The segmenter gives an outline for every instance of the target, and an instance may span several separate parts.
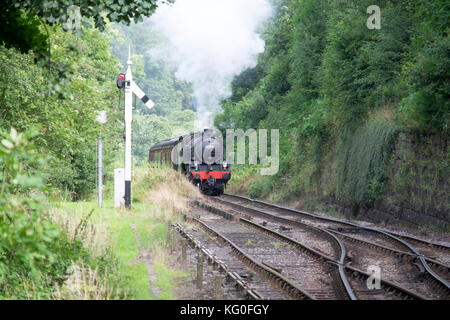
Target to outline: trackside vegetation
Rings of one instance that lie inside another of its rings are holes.
[[[153,1],[131,4],[114,1],[98,1],[87,5],[80,2],[82,20],[77,29],[68,30],[66,24],[69,1],[50,2],[46,1],[7,1],[0,18],[5,27],[0,32],[0,215],[0,299],[174,299],[174,285],[172,279],[181,273],[167,267],[168,255],[164,252],[168,217],[179,215],[180,209],[164,203],[152,205],[147,198],[137,199],[133,212],[112,209],[111,197],[113,168],[120,167],[123,144],[123,104],[114,80],[123,69],[122,54],[128,50],[126,27],[111,22],[131,23],[131,15],[137,22],[154,12],[157,4]],[[194,113],[191,109],[189,84],[179,82],[175,84],[174,71],[159,61],[145,67],[151,61],[138,55],[139,49],[132,43],[133,58],[142,70],[149,70],[148,74],[136,72],[136,79],[141,82],[148,77],[160,79],[150,84],[165,88],[162,96],[154,99],[162,109],[152,114],[141,114],[140,110],[135,111],[135,158],[137,163],[145,163],[147,146],[172,134],[173,130],[188,130]],[[97,186],[97,140],[100,136],[104,140],[105,208],[97,208],[94,192]],[[155,254],[153,262],[138,261],[142,248]],[[96,111],[107,110],[107,125],[100,125],[96,120]],[[155,269],[156,279],[150,280],[148,274],[149,266]],[[177,105],[177,112],[166,117],[168,108]],[[87,7],[103,8],[101,15],[99,10],[85,11]],[[159,287],[158,294],[152,294],[151,287]],[[140,239],[139,245],[134,230],[135,225]],[[152,43],[151,36],[141,45]],[[147,91],[150,83],[142,83]],[[133,195],[139,192],[136,184]]]
[[[382,196],[387,178],[387,167],[400,132],[420,137],[432,134],[442,137],[441,141],[448,139],[450,120],[450,64],[449,11],[447,1],[380,1],[376,3],[381,9],[381,30],[371,30],[366,27],[367,9],[374,1],[331,0],[327,1],[305,0],[273,1],[276,8],[275,17],[264,30],[265,52],[259,56],[258,65],[234,78],[232,85],[232,96],[222,101],[223,113],[215,117],[215,124],[224,134],[227,128],[280,129],[280,171],[276,176],[265,177],[250,173],[251,168],[238,168],[239,173],[231,183],[233,189],[253,197],[261,197],[279,201],[301,198],[307,208],[314,209],[324,198],[353,206],[370,206]],[[425,188],[445,184],[445,177],[430,182]],[[442,164],[436,160],[425,168],[430,173]],[[443,161],[448,164],[448,153]]]
[[[90,242],[85,239],[89,232],[93,232],[89,223],[90,212],[72,221],[70,217],[60,221],[50,212],[49,189],[43,184],[43,179],[39,172],[46,160],[39,156],[31,140],[38,132],[31,130],[19,134],[14,128],[8,133],[2,133],[0,152],[0,163],[2,167],[0,201],[0,229],[1,233],[0,250],[0,298],[27,299],[50,299],[64,282],[74,264],[81,264],[85,270],[95,270],[98,277],[103,276],[108,269],[114,270],[115,261],[106,248],[97,254],[93,254],[88,247]]]
[[[179,174],[168,168],[136,168],[134,179],[136,184],[133,210],[115,209],[111,200],[105,201],[104,208],[98,209],[96,201],[83,201],[73,202],[45,186],[39,172],[47,159],[40,157],[32,141],[38,133],[34,130],[18,133],[14,128],[8,133],[2,133],[0,152],[0,162],[2,166],[0,202],[0,299],[175,299],[176,278],[189,276],[186,272],[173,268],[167,245],[167,225],[169,220],[173,222],[181,221],[181,213],[187,212],[187,199],[198,197],[198,191]],[[149,278],[149,269],[153,270],[154,278]],[[143,252],[147,252],[149,259],[145,260]],[[107,198],[113,197],[109,192]]]

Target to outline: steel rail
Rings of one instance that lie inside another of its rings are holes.
[[[413,253],[399,250],[374,243],[368,240],[364,240],[357,238],[352,237],[348,235],[337,231],[332,229],[316,227],[302,222],[281,217],[277,216],[261,211],[251,208],[242,206],[238,204],[232,203],[215,198],[214,201],[221,202],[225,204],[234,206],[236,208],[240,207],[253,212],[257,214],[262,215],[268,218],[289,224],[294,224],[303,226],[312,229],[317,229],[323,232],[327,231],[332,234],[338,235],[346,238],[354,242],[355,241],[364,245],[372,247],[401,256],[408,256],[412,258],[418,259],[417,255]],[[431,264],[440,269],[450,271],[450,266],[447,265],[440,262],[427,257],[423,257],[427,262],[427,263]],[[229,214],[225,212],[221,214],[226,218]],[[210,210],[219,210],[212,207]]]
[[[341,283],[345,289],[345,295],[348,299],[353,300],[358,300],[345,274],[344,268],[343,266],[346,255],[346,250],[344,245],[338,238],[331,234],[330,235],[335,241],[339,243],[341,250],[341,254],[339,260],[332,259],[329,257],[301,243],[294,239],[273,230],[264,227],[244,218],[240,218],[240,222],[241,221],[257,229],[261,230],[266,233],[270,234],[284,242],[293,245],[294,248],[299,249],[299,247],[306,250],[315,255],[319,258],[332,263],[333,264],[338,267],[339,274]]]
[[[428,273],[438,286],[441,289],[446,292],[446,294],[450,296],[450,283],[441,277],[430,268],[426,260],[424,255],[419,252],[410,244],[406,241],[397,236],[392,233],[381,230],[377,228],[374,228],[362,226],[355,223],[344,221],[337,219],[329,217],[323,217],[316,214],[311,213],[304,211],[291,208],[262,201],[258,200],[251,199],[246,197],[235,195],[225,194],[225,196],[237,198],[256,203],[260,203],[270,207],[273,207],[291,212],[308,216],[312,218],[338,223],[374,232],[379,233],[400,243],[404,246],[408,248],[420,261],[422,265]],[[232,203],[223,199],[221,201]],[[430,243],[436,245],[438,244]]]
[[[339,223],[370,230],[371,228],[375,231],[379,230],[400,238],[404,238],[408,240],[419,242],[423,244],[434,246],[438,248],[443,250],[450,251],[450,245],[446,245],[434,242],[429,241],[413,236],[396,233],[392,231],[387,231],[376,228],[365,227],[353,222],[345,221],[330,217],[325,217],[309,212],[297,209],[291,208],[286,206],[275,204],[260,200],[250,198],[243,196],[231,194],[222,194],[225,196],[237,198],[256,203],[259,203],[270,207],[274,207],[295,213],[303,214],[312,218]]]
[[[223,200],[219,198],[214,198],[215,202],[232,207],[235,211],[244,210],[258,216],[271,219],[282,223],[295,224],[303,228],[305,228],[321,236],[325,235],[327,237],[331,238],[333,246],[338,255],[342,250],[339,241],[336,241],[336,238],[328,231],[322,228],[310,225],[302,222],[296,221],[273,215],[269,213],[252,208],[233,203],[228,202]],[[200,205],[206,208],[210,208],[212,212],[221,210],[214,207],[209,206],[203,203]],[[333,257],[327,257],[331,260],[333,260]],[[194,203],[199,203],[199,201],[194,201]],[[226,214],[225,212],[221,215]]]
[[[261,226],[243,218],[238,218],[243,222],[277,237],[285,242],[292,244],[297,249],[302,248],[312,254],[321,259],[331,262],[338,267],[338,270],[341,283],[345,290],[345,296],[351,300],[358,300],[346,276],[343,266],[346,255],[346,250],[343,242],[330,232],[324,229],[297,222],[296,223],[314,231],[326,234],[330,238],[332,239],[335,245],[339,249],[340,253],[339,258],[335,259],[319,252],[308,246],[301,243],[296,240],[273,230]],[[194,201],[195,204],[223,217],[228,218],[232,217],[233,215],[227,212],[198,201]],[[272,215],[252,209],[255,213],[272,219],[275,218],[280,222],[289,223],[291,224],[292,220],[287,219],[280,217],[276,217]]]
[[[211,263],[218,266],[229,277],[235,281],[237,285],[245,291],[249,298],[256,300],[262,300],[263,296],[257,291],[248,287],[246,283],[242,277],[234,271],[227,265],[208,250],[203,247],[199,241],[193,238],[183,227],[183,226],[178,223],[172,226],[179,232],[181,236],[185,238],[196,248],[202,252]]]
[[[424,297],[400,286],[387,280],[380,280],[380,284],[383,289],[384,286],[384,290],[388,292],[391,292],[391,290],[395,291],[399,296],[404,297],[410,300],[426,300],[428,299]],[[363,277],[366,281],[371,275],[363,271],[352,266],[346,265],[345,264],[345,268],[347,272],[352,274],[357,277]]]
[[[390,292],[394,291],[398,296],[405,297],[409,299],[426,300],[426,298],[420,295],[403,288],[398,285],[385,280],[380,281],[382,287],[385,291]],[[365,281],[371,276],[363,271],[351,266],[346,265],[342,265],[345,273],[349,273],[357,278],[364,278]],[[198,224],[199,222],[202,226],[206,226],[205,230],[206,229],[216,236],[220,238],[222,237],[226,238],[218,232],[214,230],[210,227],[203,223],[199,220],[195,219]],[[329,260],[330,264],[338,266],[341,264],[335,261]],[[267,229],[271,232],[275,232],[273,230]],[[259,228],[261,226],[254,224]],[[268,269],[277,272],[271,268]],[[303,247],[305,245],[299,244]],[[286,236],[279,234],[284,237]]]
[[[364,240],[350,236],[346,234],[339,232],[335,230],[327,229],[329,231],[334,234],[347,239],[350,241],[354,242],[386,252],[393,254],[401,258],[407,256],[412,259],[417,259],[416,255],[410,252],[402,251],[389,247],[384,246],[380,244],[375,243],[368,240]],[[425,257],[425,259],[430,265],[430,263],[434,265],[438,268],[442,268],[450,272],[450,266],[444,264],[438,261]]]
[[[258,272],[264,274],[273,282],[278,285],[290,295],[295,297],[301,300],[316,300],[311,295],[300,288],[282,275],[276,271],[260,262],[248,255],[239,247],[233,242],[229,239],[203,222],[196,218],[192,218],[192,222],[193,221],[198,224],[209,233],[210,233],[219,238],[232,249],[233,252],[239,259]]]
[[[345,293],[348,299],[354,300],[358,299],[351,286],[348,280],[346,270],[357,274],[358,277],[364,277],[366,280],[370,275],[363,271],[345,264],[344,263],[346,255],[345,247],[341,241],[334,234],[329,234],[332,238],[340,244],[341,251],[341,255],[339,260],[334,259],[315,250],[301,243],[296,240],[278,232],[264,227],[247,219],[239,217],[238,219],[242,222],[250,225],[274,236],[297,249],[303,249],[309,251],[309,253],[329,262],[330,264],[338,267],[341,283],[344,287],[346,291]],[[407,297],[411,299],[426,300],[426,298],[407,289],[403,288],[398,285],[385,280],[381,280],[382,287],[387,288],[384,290],[395,290],[397,294],[403,297]],[[203,204],[203,206],[206,210],[211,209],[213,213],[221,215],[221,216],[231,220],[237,220],[231,213],[222,210],[218,208]],[[301,222],[289,220],[284,218],[276,217],[285,220],[301,224]],[[201,206],[202,202],[194,201]],[[266,213],[261,212],[265,215],[271,215]],[[324,232],[328,233],[326,230],[322,229]]]

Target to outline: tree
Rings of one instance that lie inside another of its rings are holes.
[[[157,7],[157,0],[145,0],[141,1],[125,0],[98,0],[94,1],[86,0],[78,0],[74,1],[66,0],[5,0],[3,3],[2,12],[0,15],[0,23],[2,27],[0,34],[0,42],[2,42],[8,47],[14,47],[25,53],[29,50],[34,50],[37,52],[43,52],[47,46],[44,36],[38,25],[39,19],[45,29],[46,24],[53,25],[57,24],[61,25],[67,22],[71,17],[71,7],[75,6],[83,18],[91,18],[94,22],[97,28],[104,31],[106,24],[106,20],[128,24],[132,21],[137,22],[142,21],[142,17],[152,15]]]
[[[56,26],[49,29],[56,45],[52,54],[55,66],[60,65],[71,72],[64,74],[68,81],[60,81],[53,86],[48,80],[58,72],[54,67],[49,75],[48,69],[34,63],[33,53],[21,54],[15,49],[7,49],[0,46],[0,80],[3,84],[0,90],[0,127],[8,131],[11,126],[21,131],[34,126],[39,127],[41,133],[34,140],[39,152],[48,156],[48,162],[42,167],[45,182],[57,188],[71,192],[74,199],[89,197],[95,186],[96,177],[95,172],[96,140],[101,129],[105,144],[105,165],[108,166],[112,161],[116,151],[121,146],[122,129],[116,124],[124,114],[115,105],[118,93],[114,83],[118,70],[118,61],[109,52],[109,42],[104,35],[97,30],[83,28],[80,35],[64,32],[61,27]],[[109,122],[102,129],[95,119],[95,110],[107,110]]]

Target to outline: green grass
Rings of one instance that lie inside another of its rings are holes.
[[[138,261],[139,250],[131,226],[134,221],[129,221],[135,219],[129,219],[111,218],[111,234],[117,234],[117,240],[116,253],[121,263],[121,270],[122,288],[129,292],[133,298],[140,300],[141,299],[151,299],[149,281],[147,269],[144,263]]]
[[[150,250],[154,244],[164,244],[167,240],[167,233],[168,223],[159,219],[155,218],[144,218],[138,226],[137,224],[138,231],[141,239],[141,243],[144,248]]]
[[[195,197],[198,190],[171,169],[157,168],[140,168],[136,173],[133,191],[133,210],[115,209],[109,193],[105,194],[105,200],[102,208],[98,208],[96,198],[90,201],[68,202],[62,199],[58,202],[54,200],[51,213],[61,227],[67,229],[68,234],[76,234],[77,226],[88,217],[86,233],[79,235],[90,255],[98,258],[92,259],[93,263],[87,266],[92,270],[105,270],[100,279],[105,290],[114,289],[113,295],[100,295],[92,294],[84,298],[122,298],[140,300],[149,300],[154,299],[171,300],[176,299],[176,278],[183,278],[190,276],[189,272],[178,270],[170,267],[174,257],[169,256],[167,238],[168,221],[182,222],[181,213],[189,209],[185,202],[187,197]],[[148,251],[150,257],[148,261],[140,261],[140,246]],[[71,298],[71,286],[64,286],[65,292],[57,297],[62,299]],[[85,283],[85,288],[91,288],[95,291],[97,287],[95,283]],[[152,295],[155,291],[155,287],[159,288],[157,297]],[[150,278],[148,267],[153,268],[153,273]],[[135,225],[139,238],[135,236],[133,226]],[[155,277],[154,283],[149,282]],[[87,268],[84,272],[88,273]]]
[[[142,222],[141,213],[141,207],[132,212],[127,212],[122,209],[114,209],[111,201],[104,202],[104,207],[100,209],[97,206],[96,201],[89,202],[65,203],[60,206],[68,211],[72,211],[77,209],[82,212],[87,212],[93,209],[95,210],[91,218],[91,223],[96,224],[101,223],[105,225],[111,237],[112,243],[113,251],[119,262],[119,268],[118,281],[115,285],[119,286],[126,294],[128,298],[141,300],[151,299],[148,274],[145,264],[138,261],[139,251],[132,228],[133,224],[138,225]]]
[[[173,280],[175,278],[186,277],[190,274],[188,272],[177,270],[173,270],[166,267],[162,263],[157,263],[154,265],[154,269],[157,275],[156,285],[160,288],[162,292],[159,297],[160,300],[172,300],[176,299],[174,292],[175,286]]]
[[[95,225],[102,225],[107,229],[108,240],[111,244],[113,253],[118,259],[119,270],[114,278],[115,284],[125,292],[128,299],[152,299],[171,300],[176,299],[174,279],[189,276],[188,272],[173,269],[167,266],[172,262],[168,252],[167,236],[168,220],[181,222],[181,217],[177,212],[178,208],[174,208],[173,202],[179,202],[181,198],[177,197],[173,192],[167,192],[171,199],[159,198],[153,202],[146,192],[156,185],[150,182],[155,180],[163,180],[165,184],[179,183],[173,186],[177,188],[181,182],[165,181],[164,169],[155,169],[150,171],[143,169],[135,184],[134,192],[139,201],[133,201],[133,210],[117,209],[113,208],[113,202],[109,200],[104,201],[104,207],[99,209],[95,200],[87,202],[68,203],[64,202],[56,205],[65,212],[77,213],[94,211],[90,219],[91,223]],[[139,237],[140,245],[150,253],[153,270],[157,277],[154,283],[149,283],[149,277],[145,263],[139,261],[139,247],[133,231],[132,225],[136,226]],[[159,287],[160,293],[158,297],[152,296],[150,285]],[[159,189],[152,191],[161,196]]]
[[[119,260],[120,264],[120,279],[118,284],[127,294],[128,298],[141,300],[154,299],[150,292],[149,278],[145,264],[138,261],[139,251],[137,243],[132,229],[132,225],[136,226],[139,234],[142,246],[148,250],[152,250],[166,246],[167,236],[167,222],[157,217],[152,217],[152,212],[159,209],[151,205],[135,204],[133,211],[129,212],[123,209],[113,209],[111,201],[106,201],[102,209],[96,209],[96,201],[89,202],[67,203],[58,205],[69,212],[74,212],[76,209],[80,211],[85,212],[95,209],[91,219],[93,223],[101,223],[105,224],[112,238],[112,243],[115,254]],[[159,299],[176,299],[173,290],[174,286],[172,281],[174,277],[181,276],[184,274],[170,269],[161,263],[155,263],[154,267],[158,277],[155,284],[161,289],[162,293]]]

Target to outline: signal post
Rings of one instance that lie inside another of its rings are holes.
[[[132,174],[131,169],[132,165],[131,150],[131,133],[133,102],[133,93],[150,109],[155,105],[137,85],[133,80],[131,68],[132,63],[131,61],[130,48],[129,51],[126,74],[119,74],[117,81],[117,86],[125,91],[125,113],[124,111],[125,119],[125,166],[124,170],[125,196],[124,195],[125,203],[125,207],[130,210],[131,206],[131,182]]]

